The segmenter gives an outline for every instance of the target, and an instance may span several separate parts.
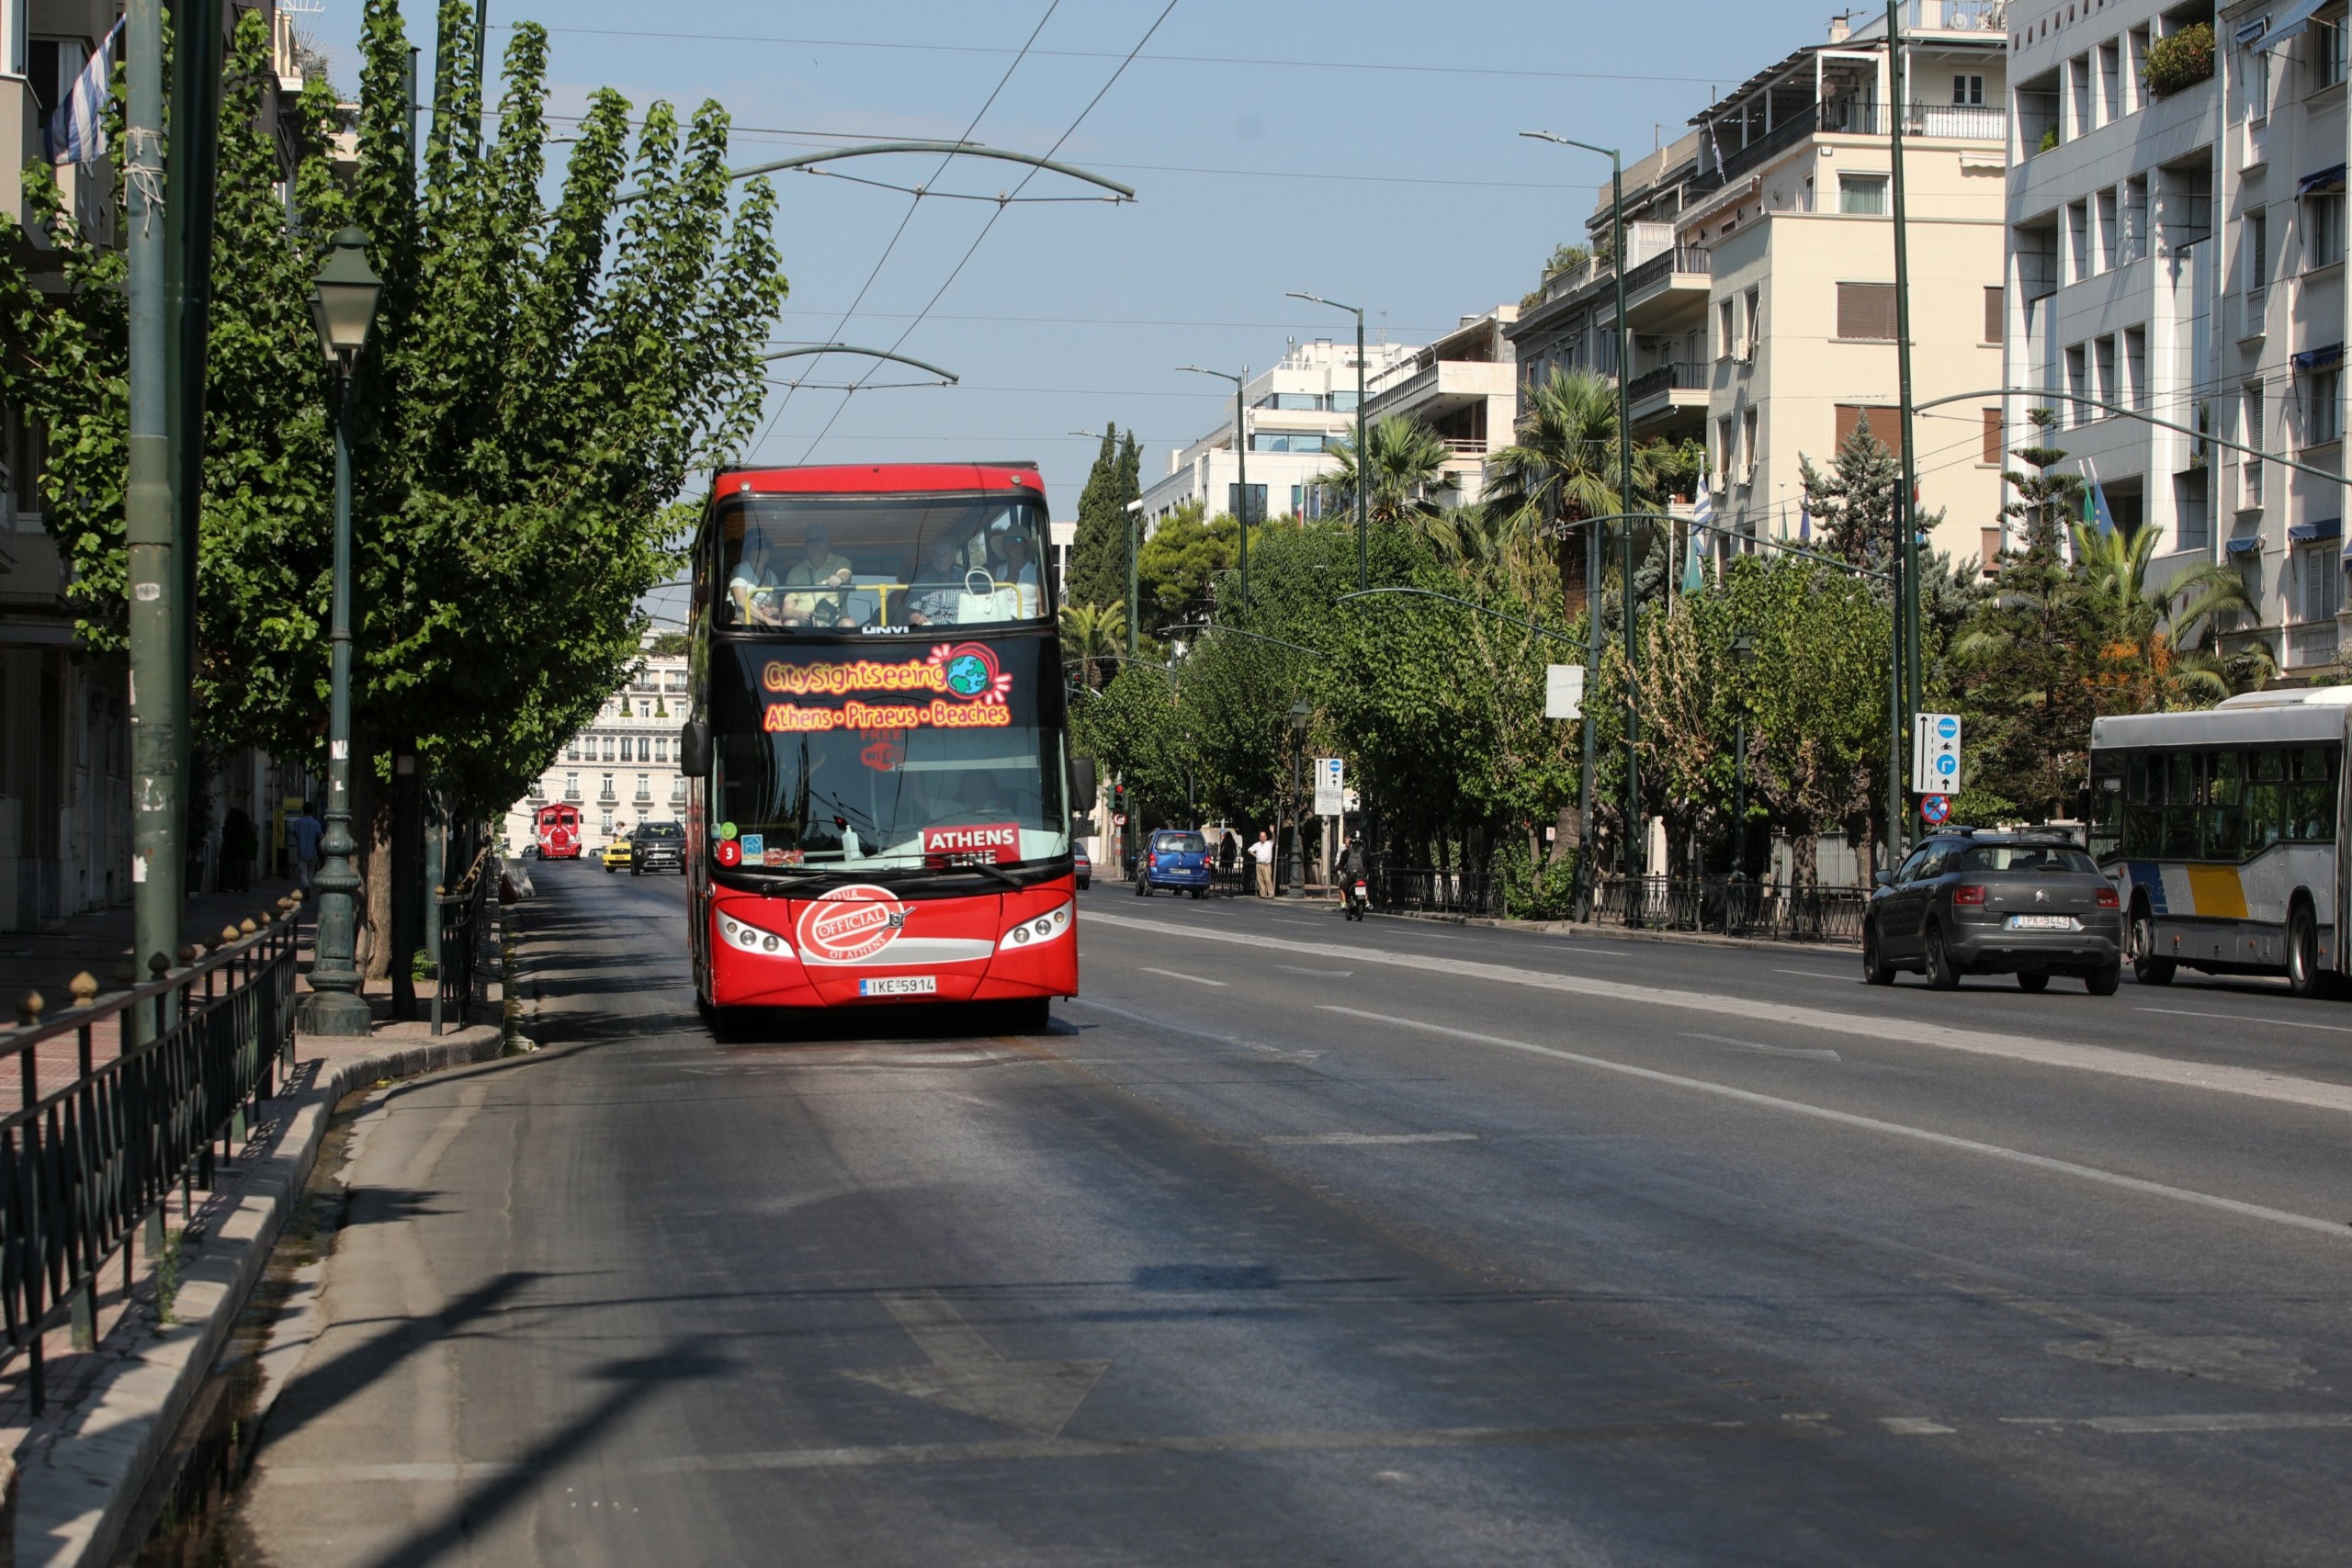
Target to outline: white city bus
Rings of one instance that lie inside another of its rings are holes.
[[[2339,871],[2347,824],[2343,765],[2352,713],[2352,686],[2250,694],[2228,699],[2211,710],[2098,718],[2092,728],[2090,850],[2118,886],[2127,914],[2127,954],[2141,982],[2165,985],[2181,964],[2211,974],[2284,974],[2297,995],[2316,995],[2346,970],[2346,890]]]

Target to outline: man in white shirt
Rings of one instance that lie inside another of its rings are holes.
[[[742,554],[729,581],[729,592],[738,609],[737,625],[775,625],[778,620],[773,591],[780,585],[780,578],[774,569],[765,533],[753,525],[746,534]]]
[[[1250,847],[1250,853],[1254,863],[1258,896],[1268,898],[1275,897],[1273,857],[1275,849],[1270,829],[1261,829],[1259,840]]]

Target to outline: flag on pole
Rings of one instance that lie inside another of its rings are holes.
[[[1687,561],[1681,587],[1685,595],[1696,594],[1703,591],[1704,583],[1702,552],[1702,533],[1695,528],[1690,530],[1687,550]]]
[[[88,164],[105,157],[108,149],[104,118],[111,85],[115,50],[125,22],[119,17],[97,51],[88,59],[65,97],[53,113],[46,130],[49,156],[54,164]]]
[[[2102,534],[2114,532],[2115,527],[2114,518],[2107,498],[2098,479],[2094,475],[2085,499],[2086,523]]]

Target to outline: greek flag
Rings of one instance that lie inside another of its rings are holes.
[[[110,90],[116,44],[123,29],[123,20],[119,18],[97,51],[89,58],[64,99],[51,116],[46,133],[51,160],[55,164],[88,164],[105,157],[107,150],[104,116]]]
[[[1711,526],[1713,516],[1712,496],[1702,478],[1698,487],[1690,526],[1687,531],[1687,562],[1681,587],[1684,593],[1694,594],[1702,591],[1704,584],[1702,563],[1703,554],[1712,545]]]

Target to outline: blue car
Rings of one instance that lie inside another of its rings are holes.
[[[1145,846],[1144,863],[1135,886],[1138,896],[1147,897],[1159,888],[1190,893],[1196,899],[1205,896],[1210,886],[1214,854],[1203,835],[1193,830],[1164,829],[1153,833]]]

